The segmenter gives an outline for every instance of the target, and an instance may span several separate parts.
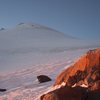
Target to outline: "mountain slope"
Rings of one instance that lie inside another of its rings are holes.
[[[0,66],[4,66],[2,67],[0,67],[0,70],[1,72],[19,69],[24,67],[31,66],[35,64],[42,64],[45,62],[50,61],[47,59],[51,59],[54,57],[49,56],[49,54],[52,55],[54,55],[50,53],[58,53],[66,51],[66,50],[82,48],[91,47],[91,43],[88,43],[84,41],[71,37],[73,36],[66,35],[53,29],[41,25],[29,23],[21,23],[15,27],[11,29],[5,29],[0,31]],[[48,58],[47,56],[48,55]],[[45,59],[42,59],[43,58]]]

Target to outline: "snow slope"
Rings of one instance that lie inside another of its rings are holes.
[[[75,62],[73,61],[78,58],[80,55],[86,51],[88,50],[86,49],[81,49],[77,50],[72,50],[63,52],[59,52],[61,53],[55,55],[54,53],[54,56],[56,56],[53,62],[52,60],[52,63],[35,65],[28,69],[25,69],[18,71],[10,73],[7,75],[2,75],[0,78],[0,88],[6,88],[8,92],[0,93],[0,100],[38,100],[38,98],[42,93],[47,91],[52,88],[53,87],[51,87],[54,82],[55,78],[57,75],[59,73],[66,68],[71,64]],[[42,74],[47,75],[52,78],[52,81],[50,82],[39,84],[36,77],[38,76],[36,75],[40,75]]]
[[[6,88],[8,91],[4,93],[0,93],[0,100],[37,100],[36,97],[45,91],[49,89],[47,88],[54,82],[56,75],[64,69],[68,67],[68,65],[72,64],[76,58],[80,57],[79,56],[90,48],[92,48],[100,46],[98,42],[94,42],[92,43],[88,41],[84,41],[62,33],[50,28],[40,25],[31,23],[23,24],[25,23],[21,23],[15,27],[11,29],[1,30],[0,33],[0,88]],[[53,80],[52,82],[48,82],[43,84],[39,84],[36,78],[36,76],[41,74],[45,74],[51,77]]]
[[[51,60],[51,56],[49,56],[54,54],[52,53],[57,53],[66,51],[67,50],[81,48],[88,47],[92,44],[81,40],[79,40],[68,35],[66,35],[53,29],[41,25],[29,23],[26,24],[22,23],[21,23],[15,27],[11,29],[7,29],[3,30],[0,31],[0,73],[7,72],[15,70],[19,70],[28,66],[32,66],[38,64],[42,64],[49,61],[50,58]],[[44,59],[41,58],[45,57],[44,58]]]

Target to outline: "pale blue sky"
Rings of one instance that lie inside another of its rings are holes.
[[[19,23],[22,22],[31,22],[45,25],[49,27],[53,28],[66,34],[66,33],[76,37],[86,39],[90,39],[99,40],[100,38],[100,0],[0,0],[0,27],[7,27],[5,28],[13,27]]]

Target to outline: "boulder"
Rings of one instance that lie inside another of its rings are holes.
[[[40,75],[38,76],[37,77],[38,81],[41,83],[51,81],[51,78],[47,77],[49,76],[44,75]]]
[[[4,92],[8,90],[5,89],[0,89],[0,92]]]

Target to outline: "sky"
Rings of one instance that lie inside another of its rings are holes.
[[[83,39],[89,39],[96,40],[100,40],[100,0],[0,0],[0,28],[4,27],[5,28],[9,28],[13,27],[22,22],[24,23],[31,22],[36,23],[42,25],[44,25],[57,30],[66,34],[77,37]]]

